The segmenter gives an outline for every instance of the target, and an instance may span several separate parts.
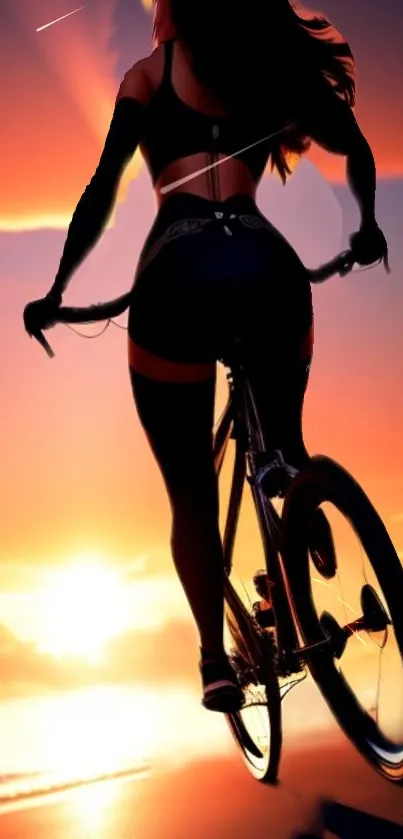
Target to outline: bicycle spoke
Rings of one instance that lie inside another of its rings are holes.
[[[378,771],[390,781],[403,783],[403,617],[401,604],[403,600],[403,572],[400,561],[384,526],[367,496],[351,476],[330,458],[315,455],[310,465],[292,484],[285,502],[283,518],[286,540],[287,568],[292,580],[292,589],[302,634],[308,647],[322,642],[319,654],[308,655],[308,664],[312,674],[328,704],[348,736]],[[319,541],[326,531],[323,525],[324,516],[333,542],[331,555],[329,545],[331,540]],[[299,566],[303,574],[302,586],[298,586],[296,570]],[[315,518],[320,525],[315,532]]]

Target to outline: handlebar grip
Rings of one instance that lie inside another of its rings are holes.
[[[54,358],[55,354],[47,340],[43,334],[39,329],[37,332],[31,332],[31,336],[37,340],[40,345],[44,348],[50,358]]]

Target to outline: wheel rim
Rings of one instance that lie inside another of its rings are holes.
[[[227,601],[225,610],[224,641],[226,650],[237,673],[244,695],[244,704],[239,712],[226,715],[229,724],[236,741],[253,776],[258,779],[274,780],[277,768],[277,747],[273,748],[276,735],[272,730],[273,721],[278,726],[280,721],[271,719],[267,698],[269,687],[267,683],[269,674],[265,668],[265,660],[270,667],[267,657],[270,653],[268,647],[264,656],[265,641],[251,617],[245,610],[242,615],[242,630],[235,616],[240,617],[238,609],[231,609]],[[277,682],[274,688],[278,691]]]
[[[226,715],[227,722],[248,769],[254,778],[263,782],[272,783],[276,782],[281,753],[282,737],[280,689],[273,662],[273,652],[268,648],[263,634],[253,617],[253,605],[254,587],[250,584],[246,586],[231,570],[231,579],[225,575],[224,590],[225,601],[224,624],[224,642],[226,651],[232,660],[244,691],[245,703],[240,712]],[[227,445],[225,456],[215,462],[220,475],[220,500],[228,498],[228,503],[221,503],[221,523],[226,568],[240,567],[244,542],[240,536],[244,520],[241,505],[245,476],[245,454],[236,439]],[[256,522],[257,550],[262,551],[258,522]],[[260,561],[256,565],[252,565],[246,575],[249,582]],[[240,591],[235,589],[235,576],[238,584]],[[248,502],[253,506],[251,497]]]

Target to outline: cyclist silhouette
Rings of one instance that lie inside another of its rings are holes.
[[[113,206],[122,172],[139,145],[149,171],[157,200],[157,214],[139,258],[130,306],[128,351],[131,382],[139,417],[163,477],[172,509],[172,555],[199,631],[203,704],[211,710],[230,711],[239,708],[244,698],[223,646],[223,557],[218,521],[218,491],[212,453],[212,434],[217,360],[223,357],[230,336],[241,335],[247,352],[248,374],[263,422],[266,450],[280,448],[287,463],[300,470],[309,458],[302,436],[302,411],[313,347],[313,316],[309,275],[295,250],[256,206],[256,189],[269,161],[286,184],[289,154],[303,155],[313,140],[332,153],[346,155],[348,180],[361,212],[361,227],[349,240],[359,262],[366,264],[387,256],[386,241],[374,218],[376,177],[373,155],[354,118],[354,62],[350,48],[325,18],[301,19],[286,0],[260,0],[234,4],[232,0],[155,0],[154,51],[130,67],[119,88],[111,124],[98,167],[73,214],[57,276],[49,294],[36,305],[37,324],[44,328],[61,302],[68,279],[101,234]]]

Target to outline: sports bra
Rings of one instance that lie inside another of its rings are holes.
[[[225,155],[234,155],[247,165],[256,181],[260,179],[266,166],[270,150],[268,142],[262,142],[251,148],[245,148],[269,135],[267,115],[265,119],[256,117],[253,122],[234,116],[213,116],[207,115],[188,105],[176,94],[171,80],[174,39],[164,42],[164,68],[162,80],[147,107],[147,127],[141,143],[154,186],[161,173],[168,164],[178,159],[202,152],[209,152],[212,156]]]

